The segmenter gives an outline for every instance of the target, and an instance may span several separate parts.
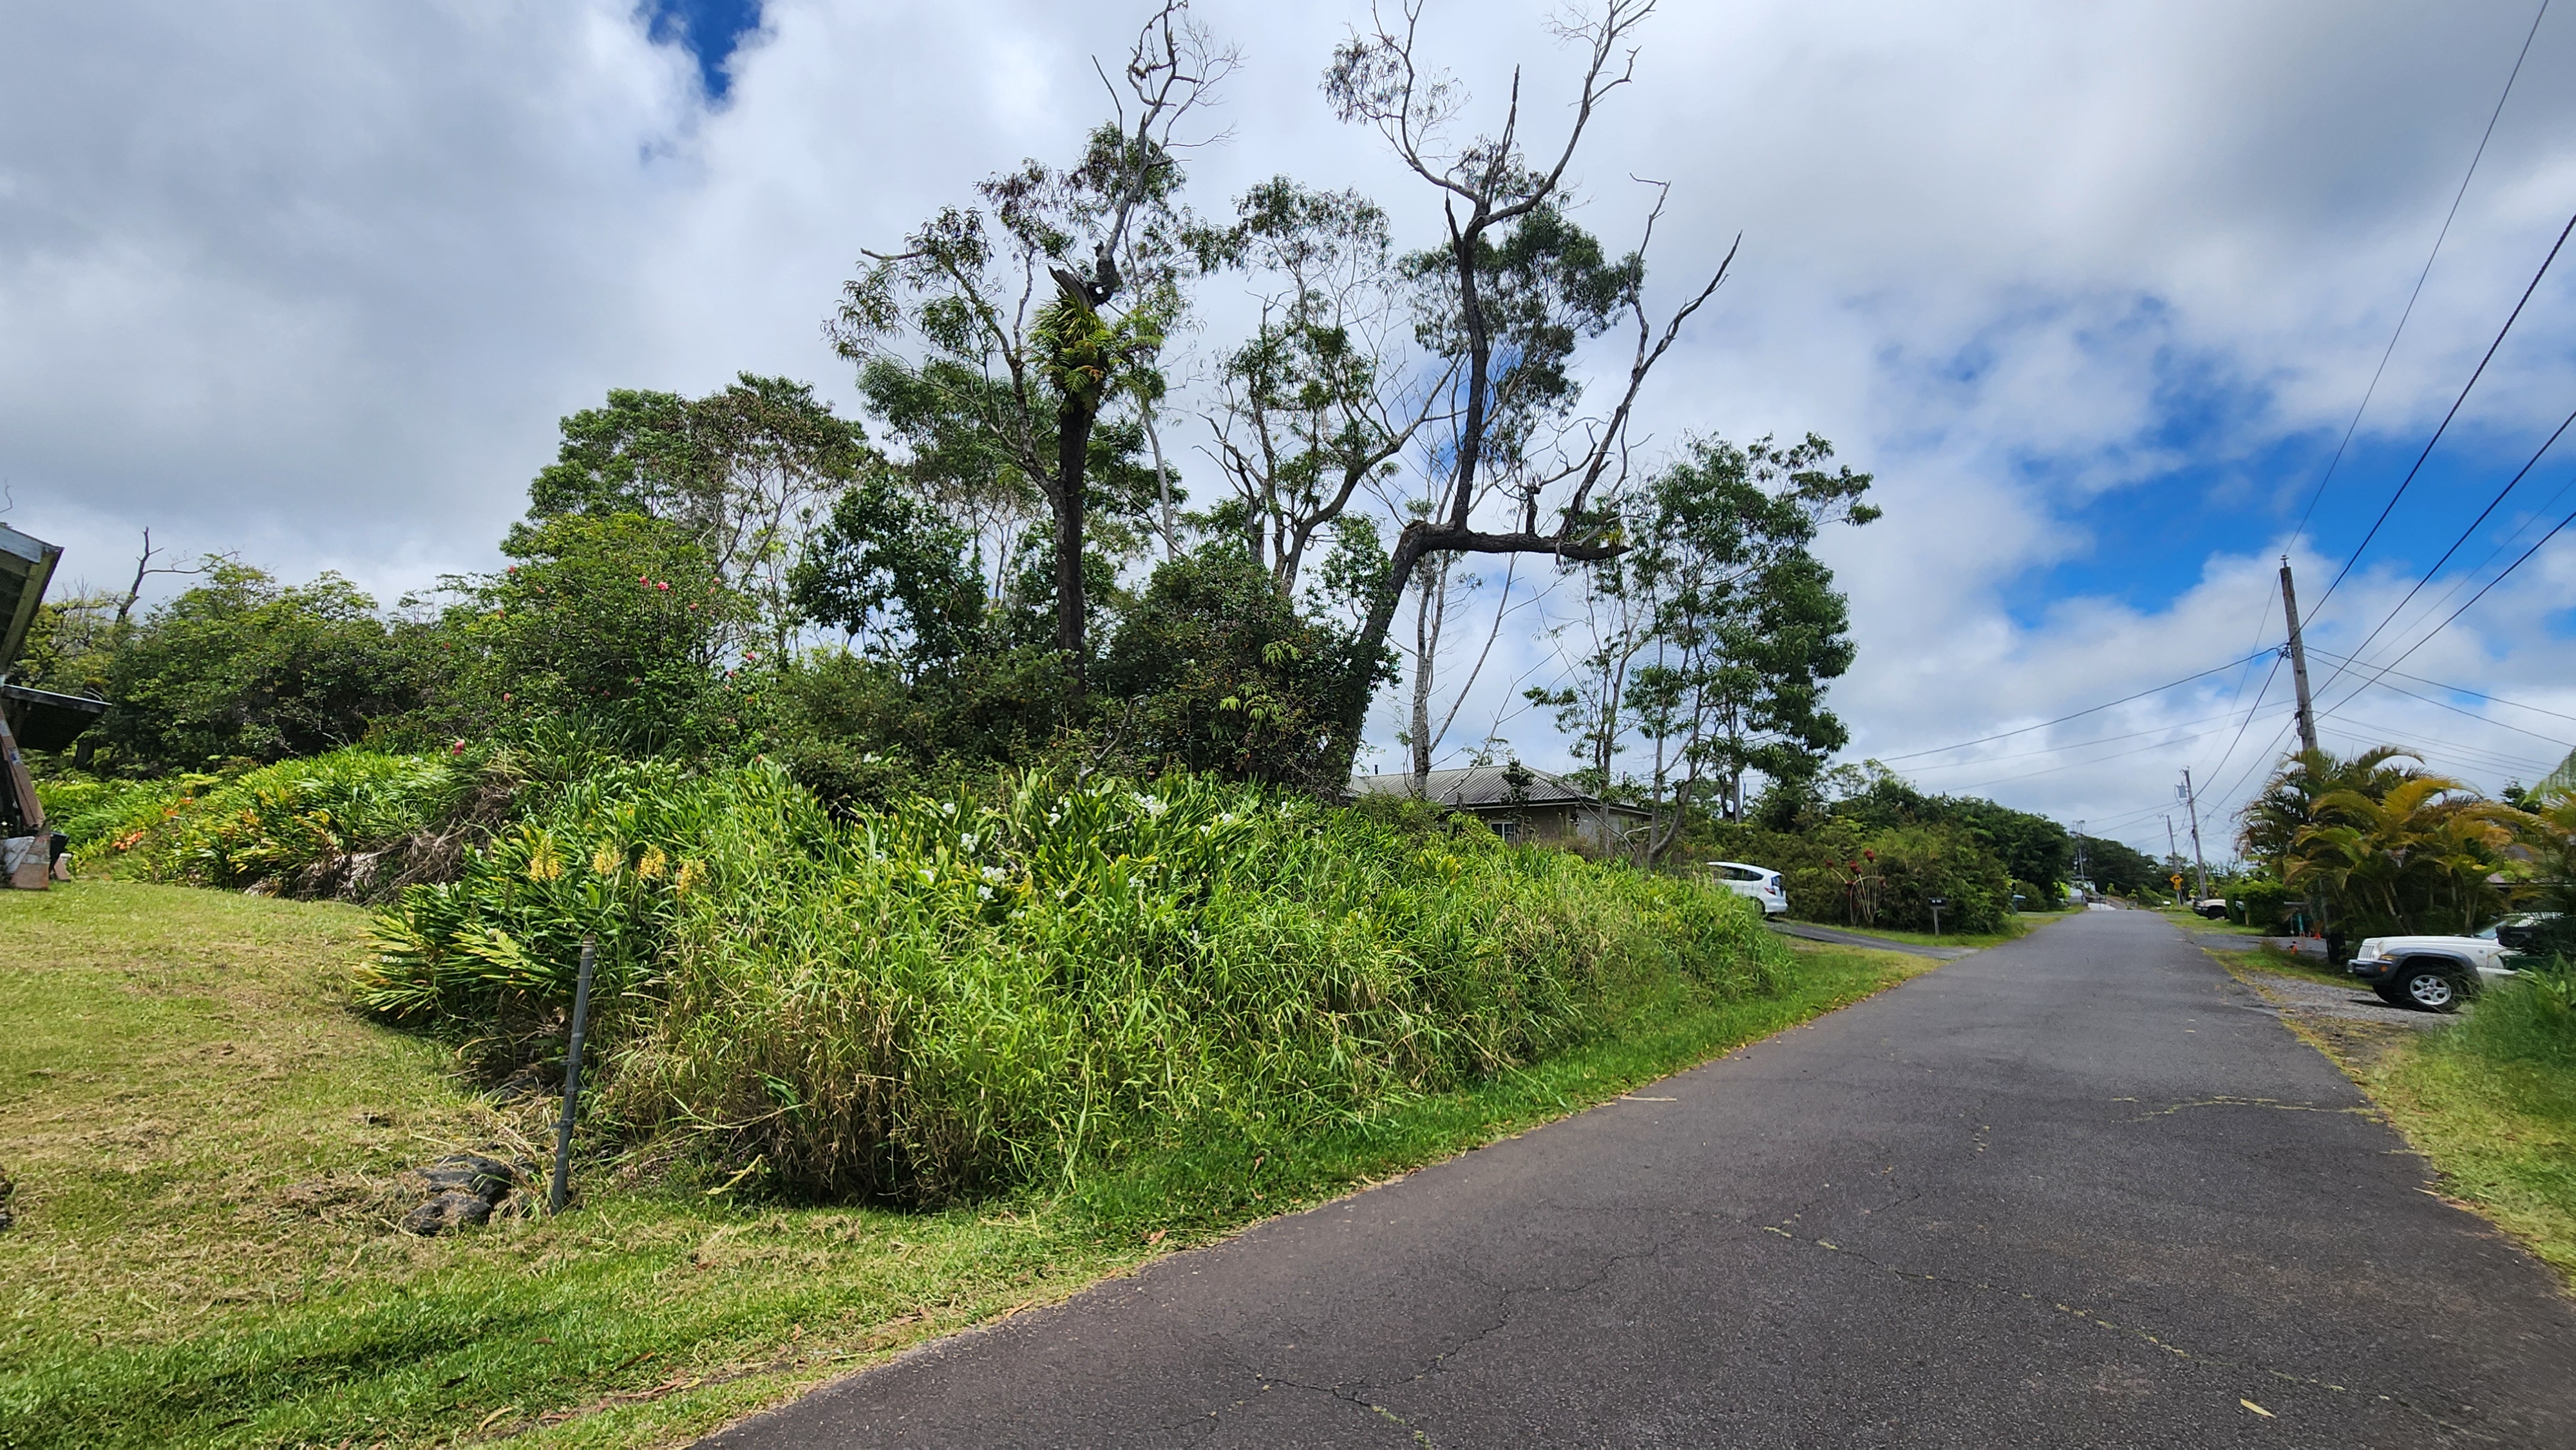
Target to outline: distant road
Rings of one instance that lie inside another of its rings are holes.
[[[2431,1195],[2425,1168],[2332,1066],[2153,913],[2081,914],[1604,1107],[1103,1285],[1059,1306],[928,1347],[717,1437],[722,1446],[2191,1446],[2576,1446],[2576,1310],[2549,1272],[2475,1218]]]

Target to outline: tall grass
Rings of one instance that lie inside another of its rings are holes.
[[[2571,1097],[2576,1097],[2576,967],[2562,961],[2525,969],[2517,978],[2489,985],[2465,1020],[2442,1034],[2441,1045],[2446,1050],[2470,1054],[2493,1062],[2524,1064],[2567,1076]]]
[[[1023,775],[841,822],[773,766],[757,765],[695,777],[648,766],[564,798],[493,842],[452,886],[414,888],[384,920],[385,951],[360,984],[361,1001],[394,1015],[473,1024],[561,1002],[581,933],[601,932],[607,1075],[596,1111],[626,1132],[692,1137],[726,1164],[798,1193],[935,1199],[1063,1179],[1197,1125],[1286,1138],[1544,1056],[1601,1029],[1620,1003],[1675,988],[1715,1001],[1775,990],[1786,955],[1733,895],[1542,850],[1507,848],[1477,828],[1457,835],[1186,775],[1144,785]]]

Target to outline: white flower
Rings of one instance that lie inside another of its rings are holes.
[[[960,839],[960,848],[962,852],[971,853],[977,848],[978,837],[975,832],[961,833]]]
[[[979,885],[976,889],[978,899],[982,901],[991,901],[993,894],[991,887]]]
[[[1149,816],[1159,819],[1168,809],[1168,804],[1159,799],[1140,793],[1131,793],[1131,799],[1135,805]]]
[[[917,873],[925,886],[936,884],[936,874],[932,869],[922,868]]]
[[[942,815],[953,817],[956,813],[957,808],[954,802],[942,802],[940,808]]]
[[[1003,868],[996,866],[986,866],[981,869],[981,874],[986,882],[995,885],[999,885],[1006,879],[1007,873]]]

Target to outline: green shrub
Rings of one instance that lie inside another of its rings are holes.
[[[2261,877],[2253,877],[2239,882],[2224,892],[2231,920],[2279,934],[2289,934],[2308,911],[2303,896],[2277,880]]]
[[[1780,982],[1785,951],[1731,893],[1534,849],[1508,849],[1483,830],[1450,835],[1189,775],[1147,785],[1014,775],[988,791],[908,798],[844,824],[773,764],[688,777],[654,767],[565,798],[496,839],[453,885],[415,888],[383,920],[384,953],[362,976],[360,1001],[385,1013],[472,1030],[493,1021],[541,1021],[565,999],[583,932],[602,937],[599,1034],[607,1063],[595,1111],[629,1133],[695,1136],[728,1168],[754,1169],[794,1193],[938,1198],[1051,1180],[1214,1121],[1257,1136],[1298,1132],[1527,1061],[1584,1037],[1612,1004],[1679,988],[1715,1000],[1768,992]]]
[[[2001,859],[1966,830],[1946,824],[1869,828],[1851,820],[1828,818],[1799,833],[1776,832],[1750,826],[1721,826],[1714,847],[1723,857],[1782,870],[1792,917],[1858,927],[1930,930],[1933,924],[1930,898],[1945,898],[1939,921],[1944,931],[1985,932],[1999,931],[2011,908],[2012,882]]]
[[[188,790],[216,783],[218,777],[198,775],[151,781],[137,781],[70,773],[36,782],[50,828],[67,836],[77,860],[113,836],[121,825],[131,832],[130,822],[159,819],[161,812]]]
[[[515,789],[515,757],[486,750],[452,756],[389,755],[357,748],[250,770],[233,778],[194,774],[122,790],[70,819],[76,866],[150,880],[296,896],[381,900],[411,881],[452,871],[461,860],[477,824],[498,816]]]

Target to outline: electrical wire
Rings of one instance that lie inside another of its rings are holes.
[[[1918,776],[1933,772],[1990,766],[2016,760],[2083,749],[2091,746],[2115,743],[2235,718],[2236,712],[2232,707],[2217,714],[2189,721],[2168,723],[2122,734],[2054,745],[2048,745],[1996,756],[1986,756],[1913,768],[1908,774]]]
[[[2013,776],[1955,786],[1951,789],[1963,791],[1978,790],[2094,765],[2169,748],[2223,732],[2225,726],[2216,729],[2174,739],[2155,742],[2102,756],[2071,762],[2046,769]]]
[[[2263,650],[2254,654],[2116,699],[2049,720],[1960,743],[1878,758],[1882,764],[1962,749],[2045,728],[2154,695],[2238,666],[2262,656]]]
[[[2439,689],[2576,723],[2576,716],[2484,693],[2472,689],[2389,669],[2386,673],[2432,688]],[[2311,647],[2310,652],[2336,658],[2343,658],[2323,649]]]
[[[2563,518],[2521,555],[2443,620],[2397,656],[2379,669],[2379,673],[2347,695],[2342,703],[2347,703],[2362,690],[2378,682],[2379,678],[2435,637],[2531,558],[2554,537],[2576,520],[2576,512]]]
[[[2565,420],[2549,435],[2526,463],[2516,471],[2485,507],[2352,652],[2354,656],[2362,655],[2441,569],[2474,534],[2576,421],[2576,410],[2572,410]],[[2341,663],[2317,691],[2322,692],[2343,675],[2347,666]]]
[[[2392,496],[2315,605],[2303,613],[2303,621],[2314,618],[2348,576],[2402,498],[2474,388],[2571,234],[2576,232],[2576,214],[2572,214],[2569,221],[2476,368]]]
[[[2326,469],[2309,498],[2294,533],[2303,532],[2348,446],[2404,331],[2486,149],[2548,7],[2549,0],[2542,1],[2479,142],[2401,315],[2362,399]]]

